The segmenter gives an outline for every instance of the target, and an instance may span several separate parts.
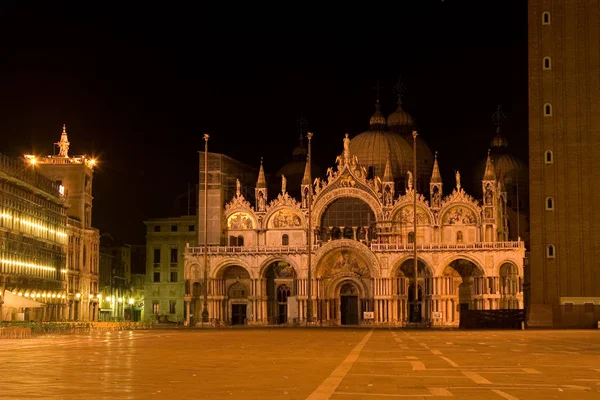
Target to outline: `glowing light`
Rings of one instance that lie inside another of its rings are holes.
[[[42,297],[45,298],[47,297],[47,294],[46,293],[42,293]]]
[[[134,301],[134,300],[130,298],[128,301],[129,305],[133,305]]]
[[[40,295],[39,291],[37,294],[36,292],[36,298],[40,298],[42,295],[41,293]],[[46,295],[42,296],[45,297],[45,296]]]
[[[106,299],[106,301],[111,302],[111,298],[109,295]]]
[[[29,295],[29,292],[25,292],[24,297],[29,297],[30,293]]]
[[[123,302],[123,298],[118,298],[118,302],[120,303]]]
[[[102,294],[98,294],[97,297],[99,300],[100,302],[102,298]]]
[[[34,156],[33,158],[30,158],[29,161],[31,165],[33,165],[37,164],[37,160]]]
[[[63,293],[62,296],[59,296],[63,299],[67,298],[66,297],[65,293],[64,295]]]
[[[81,293],[76,293],[76,297],[78,300],[81,296]]]
[[[23,294],[20,290],[18,293],[18,296],[22,297],[23,295]]]
[[[96,160],[95,159],[91,159],[90,162],[90,163],[93,167],[96,163]]]
[[[55,271],[55,268],[46,266],[39,265],[32,263],[25,263],[23,262],[4,259],[3,258],[0,262],[7,265],[14,266],[20,266],[47,271]]]
[[[66,194],[65,193],[65,189],[63,185],[59,185],[59,193],[62,195]]]

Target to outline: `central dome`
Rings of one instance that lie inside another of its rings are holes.
[[[404,177],[412,164],[412,149],[402,137],[394,133],[377,130],[369,130],[352,138],[350,142],[350,149],[351,155],[358,157],[358,163],[366,168],[370,174],[383,178],[386,164],[388,157],[390,158],[393,178],[396,179]]]

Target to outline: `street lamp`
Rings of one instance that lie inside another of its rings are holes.
[[[205,133],[203,137],[205,141],[205,149],[204,178],[205,182],[204,187],[204,272],[203,276],[204,284],[204,293],[202,317],[202,322],[208,322],[209,313],[208,310],[208,286],[207,243],[208,226],[207,222],[208,196],[208,143],[209,135]]]

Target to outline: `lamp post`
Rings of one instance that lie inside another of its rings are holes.
[[[312,275],[311,271],[312,267],[311,263],[312,243],[312,227],[311,214],[312,192],[312,188],[310,185],[312,184],[311,173],[311,141],[313,134],[312,132],[307,132],[308,144],[308,175],[309,187],[307,203],[308,203],[308,229],[307,236],[308,258],[308,276],[307,299],[307,313],[306,318],[307,324],[312,321],[312,302],[311,297]]]
[[[415,280],[414,295],[413,322],[420,322],[420,313],[418,295],[418,270],[417,247],[417,184],[417,167],[416,144],[416,138],[418,134],[416,130],[412,131],[413,143],[413,173],[415,181],[415,184],[413,188],[413,246],[414,268],[414,274]]]
[[[204,272],[203,276],[204,284],[204,295],[203,302],[202,321],[203,323],[208,322],[209,313],[208,310],[208,267],[207,260],[208,262],[207,251],[207,242],[208,244],[207,236],[208,232],[207,215],[208,203],[207,205],[208,195],[208,143],[209,135],[204,133],[205,146],[204,181],[205,179],[204,190]]]

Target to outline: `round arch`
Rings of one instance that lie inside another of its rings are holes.
[[[209,276],[212,279],[221,279],[223,273],[227,267],[234,266],[239,266],[245,269],[248,273],[251,279],[256,279],[249,265],[244,261],[240,259],[231,259],[231,258],[222,261],[216,265],[217,266],[211,269]]]
[[[418,202],[417,205],[417,215],[420,215],[419,211],[423,211],[428,218],[428,222],[420,225],[417,218],[417,224],[422,226],[425,225],[434,225],[436,221],[433,213],[428,206],[422,203]],[[413,203],[411,202],[403,201],[403,202],[396,204],[393,208],[390,213],[390,217],[389,219],[393,221],[397,219],[401,210],[406,207],[409,207],[412,212]]]
[[[438,265],[436,273],[436,276],[442,276],[446,268],[453,262],[457,260],[466,260],[474,264],[481,276],[487,276],[485,268],[481,266],[480,260],[467,254],[461,253],[462,254],[457,254],[449,256],[442,260]]]
[[[279,205],[271,209],[269,209],[263,220],[264,227],[267,229],[271,229],[288,228],[286,229],[295,228],[300,228],[305,227],[307,223],[304,214],[301,210],[291,207],[283,205]],[[273,226],[274,218],[278,217],[281,215],[288,216],[290,217],[288,221],[283,221],[285,226],[279,226],[277,227]],[[298,218],[299,224],[294,223],[296,217]]]
[[[378,199],[373,196],[366,190],[354,187],[352,188],[336,188],[317,198],[313,206],[312,215],[311,217],[313,226],[319,226],[324,213],[328,206],[336,200],[343,198],[355,198],[363,201],[370,207],[374,214],[377,222],[383,220],[383,211],[381,203]]]
[[[358,294],[361,299],[367,299],[372,297],[369,288],[359,278],[351,276],[340,276],[333,279],[327,288],[326,294],[326,298],[332,299],[340,297],[340,290],[343,285],[350,282],[356,286],[359,292]]]
[[[514,260],[510,259],[503,259],[503,260],[495,264],[494,269],[495,270],[491,273],[495,276],[500,276],[500,272],[501,268],[504,264],[509,264],[514,266],[517,270],[517,272],[520,277],[524,277],[524,273],[523,266],[518,264]]]
[[[481,212],[476,206],[471,203],[466,202],[462,201],[457,202],[452,202],[445,204],[440,211],[438,215],[438,220],[437,222],[439,226],[444,225],[444,219],[446,218],[446,214],[454,208],[459,207],[463,207],[469,210],[475,216],[475,221],[468,225],[476,225],[480,226],[482,222],[481,219]]]
[[[242,208],[233,208],[225,211],[225,217],[226,225],[228,230],[240,230],[238,229],[233,229],[229,227],[230,223],[230,218],[236,214],[240,214],[251,219],[253,226],[249,229],[254,230],[259,228],[259,222],[256,216],[253,211],[248,209]],[[245,229],[247,228],[242,228]]]
[[[269,257],[262,262],[258,270],[258,278],[265,278],[268,268],[275,262],[283,261],[290,265],[294,270],[297,279],[300,277],[300,270],[296,262],[290,258],[286,256],[273,256]]]
[[[200,264],[196,262],[193,262],[186,265],[185,264],[185,268],[184,279],[188,280],[191,282],[197,282],[203,279],[203,278],[202,274],[203,270]]]
[[[346,250],[357,253],[364,260],[369,271],[370,277],[375,278],[380,276],[381,267],[378,260],[369,247],[357,241],[349,239],[341,239],[328,242],[317,250],[314,257],[312,268],[312,272],[316,274],[315,276],[320,276],[318,273],[322,268],[321,264],[324,259],[332,253],[338,250]]]
[[[390,278],[396,277],[398,271],[404,263],[410,260],[413,260],[414,258],[411,254],[397,261],[394,265],[390,270]],[[417,256],[417,260],[422,263],[428,271],[430,275],[428,276],[432,277],[436,276],[436,271],[434,267],[425,259],[421,257]]]

